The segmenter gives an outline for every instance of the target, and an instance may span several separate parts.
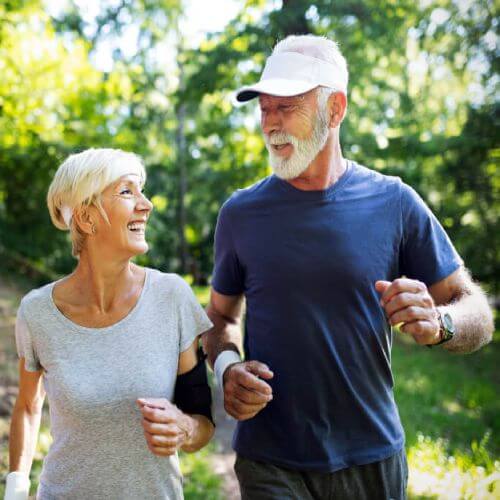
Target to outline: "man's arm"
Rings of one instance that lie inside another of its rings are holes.
[[[240,355],[241,337],[241,321],[243,301],[243,295],[237,295],[233,296],[223,295],[211,289],[210,300],[206,310],[207,314],[214,325],[214,327],[202,336],[203,349],[207,355],[209,364],[213,368],[217,357],[222,351],[231,350]]]
[[[443,344],[444,348],[452,352],[467,353],[477,350],[492,340],[494,329],[493,315],[485,294],[481,288],[473,282],[469,273],[462,267],[450,276],[430,287],[431,294],[442,313],[449,313],[453,320],[456,331],[454,338]]]
[[[392,282],[380,281],[376,282],[376,289],[381,295],[381,304],[385,311],[391,325],[403,324],[399,329],[405,333],[411,334],[417,343],[423,345],[431,345],[440,342],[438,312],[451,314],[455,329],[455,335],[451,340],[443,344],[444,348],[451,352],[462,353],[473,352],[490,341],[494,330],[493,316],[485,295],[481,288],[473,282],[469,274],[464,268],[460,268],[449,276],[427,288],[425,284],[419,281],[403,278],[397,279]]]
[[[272,389],[263,379],[271,379],[274,375],[264,363],[253,360],[245,362],[236,361],[228,366],[223,373],[224,405],[227,413],[239,420],[245,420],[251,418],[264,408],[272,398]],[[203,347],[208,357],[210,365],[214,366],[217,358],[223,351],[233,351],[238,354],[241,343],[241,315],[243,299],[242,295],[234,296],[228,296],[220,294],[212,289],[209,304],[206,312],[215,326],[202,336]]]

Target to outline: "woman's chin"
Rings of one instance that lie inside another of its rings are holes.
[[[137,243],[127,249],[131,252],[131,257],[142,255],[148,252],[149,248],[149,247],[148,243],[144,241],[145,242],[139,243]]]

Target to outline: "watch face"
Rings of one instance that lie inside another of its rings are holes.
[[[443,325],[444,327],[449,333],[454,334],[454,327],[453,322],[451,316],[447,313],[445,313],[442,317]]]

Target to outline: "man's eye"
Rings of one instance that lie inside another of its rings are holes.
[[[132,191],[129,189],[124,189],[120,191],[120,194],[123,195],[132,194]]]

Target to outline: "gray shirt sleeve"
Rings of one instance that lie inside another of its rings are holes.
[[[213,325],[206,314],[204,310],[199,303],[190,286],[181,278],[179,278],[179,316],[180,346],[180,353],[189,348],[197,336],[210,329]]]
[[[18,356],[25,359],[25,368],[27,371],[34,372],[41,370],[42,368],[38,358],[29,326],[24,315],[23,306],[21,302],[16,318],[15,331],[16,344]]]

